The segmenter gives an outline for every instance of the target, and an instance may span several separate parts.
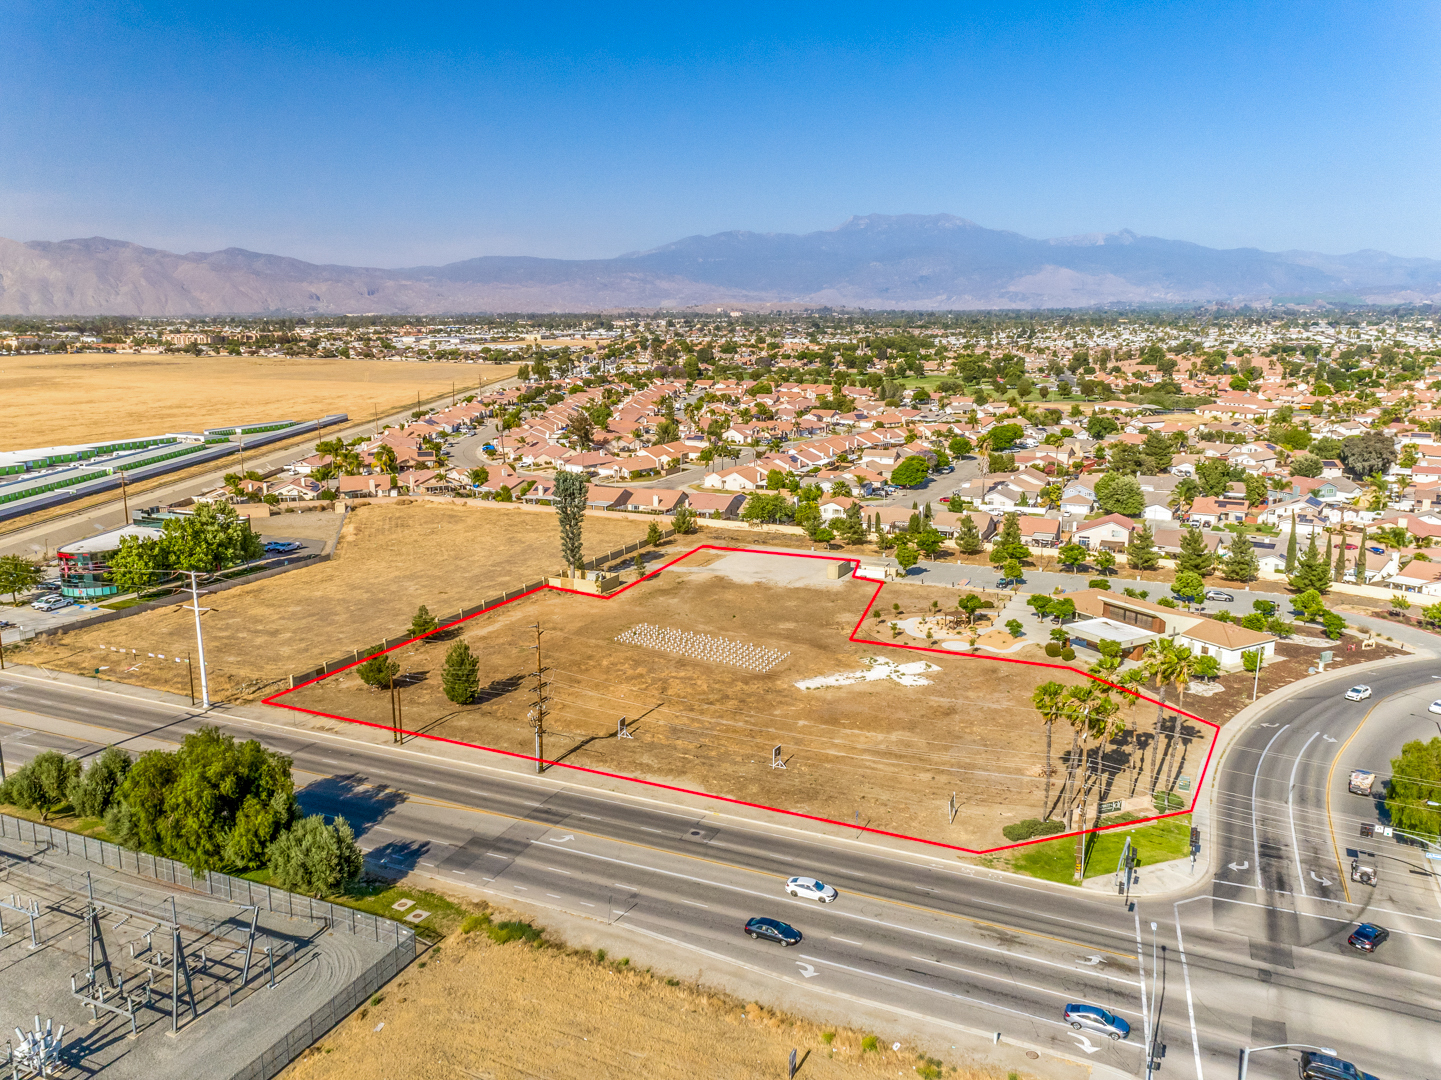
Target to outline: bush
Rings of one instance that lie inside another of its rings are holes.
[[[1076,653],[1074,649],[1068,646],[1061,651],[1061,657],[1065,662],[1073,661],[1076,657]]]
[[[674,531],[679,535],[689,535],[697,531],[696,515],[689,507],[681,506],[675,512],[672,519]]]
[[[410,635],[415,638],[426,636],[438,628],[438,623],[428,610],[427,605],[421,605],[413,617],[409,630]]]
[[[1175,600],[1170,597],[1162,596],[1156,602],[1158,605],[1170,608],[1175,608],[1178,606]]]
[[[355,880],[363,870],[363,856],[355,841],[353,832],[345,818],[337,817],[332,825],[327,825],[323,816],[317,814],[300,819],[275,838],[268,848],[268,864],[275,882],[280,888],[318,896],[334,894]]]
[[[1105,590],[1109,591],[1111,588],[1111,584],[1109,580],[1105,578],[1096,578],[1090,580],[1088,584],[1089,588],[1100,590]]]
[[[91,818],[103,818],[131,766],[131,758],[124,752],[112,746],[107,748],[68,787],[67,798],[78,816]]]
[[[879,1041],[877,1036],[873,1035],[864,1036],[861,1044],[863,1052],[872,1051],[877,1051],[879,1048]]]
[[[1055,835],[1064,831],[1064,824],[1059,821],[1042,821],[1038,819],[1031,818],[1003,826],[1002,831],[1004,837],[1009,841],[1018,842],[1029,840],[1038,837]]]
[[[1174,792],[1162,791],[1154,794],[1154,804],[1157,811],[1161,813],[1167,813],[1185,808],[1186,803],[1184,799]]]
[[[483,915],[470,915],[463,920],[460,927],[462,934],[469,934],[485,925],[487,921],[487,916]]]
[[[66,803],[69,790],[82,773],[80,763],[55,751],[45,751],[21,768],[15,771],[0,788],[0,801],[25,809],[39,809],[43,821],[53,811]]]
[[[834,1040],[836,1036],[835,1032],[828,1031],[821,1033],[821,1039],[825,1045],[829,1046]]]
[[[1048,657],[1057,658],[1061,656],[1062,648],[1058,642],[1049,642],[1045,647],[1045,651]]]
[[[479,662],[464,640],[455,642],[448,651],[442,669],[442,687],[446,697],[455,704],[464,705],[473,701],[479,689],[478,672]]]

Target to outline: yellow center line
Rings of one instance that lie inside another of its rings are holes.
[[[1336,768],[1346,750],[1381,703],[1379,701],[1372,706],[1338,750],[1328,771],[1325,801],[1327,824],[1330,832],[1338,868],[1338,872],[1348,904],[1352,903],[1348,882],[1348,871],[1343,865],[1331,812],[1331,792]]]

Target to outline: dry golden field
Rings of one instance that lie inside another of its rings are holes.
[[[419,397],[428,400],[450,392],[453,381],[460,395],[513,374],[515,366],[307,358],[291,359],[225,356],[73,354],[2,357],[0,368],[0,451],[219,427],[238,422],[279,419],[302,420],[342,411],[357,420],[394,411]],[[57,427],[56,417],[65,417],[64,427]]]
[[[898,1076],[942,1075],[948,1080],[1003,1080],[1007,1072],[951,1060],[927,1059],[909,1045],[895,1051],[884,1034],[864,1050],[865,1031],[823,1026],[686,984],[672,984],[659,977],[583,953],[516,942],[497,946],[481,933],[456,934],[381,991],[376,1001],[358,1010],[282,1074],[289,1080],[350,1080],[355,1077],[382,1077],[391,1080],[549,1080],[739,1080],[784,1076],[786,1057],[794,1047],[803,1063],[798,1076],[812,1080],[881,1080]]]

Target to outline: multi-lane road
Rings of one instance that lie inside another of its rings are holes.
[[[1385,1080],[1441,1077],[1433,1030],[1440,1006],[1441,914],[1435,884],[1418,852],[1392,844],[1384,848],[1382,885],[1348,897],[1341,876],[1349,840],[1362,820],[1377,821],[1376,804],[1345,794],[1345,774],[1354,765],[1385,765],[1399,740],[1425,733],[1425,705],[1438,694],[1430,658],[1396,662],[1367,674],[1376,696],[1360,705],[1340,699],[1353,672],[1318,678],[1268,710],[1229,746],[1216,777],[1206,849],[1216,880],[1178,895],[1139,898],[1131,911],[1117,897],[1024,879],[934,856],[836,839],[440,758],[414,742],[400,749],[292,727],[280,712],[236,708],[201,716],[184,703],[125,688],[99,688],[19,669],[0,675],[0,744],[11,767],[46,748],[84,756],[111,742],[136,750],[173,744],[201,723],[214,723],[293,755],[306,808],[351,819],[374,865],[426,875],[561,918],[589,920],[589,936],[655,965],[683,956],[747,989],[837,1019],[884,1010],[945,1046],[981,1046],[980,1033],[1115,1074],[1144,1075],[1148,1032],[1165,1048],[1159,1075],[1229,1077],[1240,1046],[1293,1041],[1333,1046]],[[1115,1043],[1071,1031],[1059,1018],[1068,1000],[1101,1003],[1132,1023],[1132,1039]],[[740,927],[753,914],[785,919],[803,931],[802,943],[788,950],[747,939]],[[841,898],[827,907],[785,896],[783,878],[797,873],[817,876],[838,888]],[[1359,916],[1391,928],[1392,940],[1373,958],[1349,951],[1344,938]],[[1251,1062],[1256,1077],[1294,1076],[1294,1055],[1270,1051]]]

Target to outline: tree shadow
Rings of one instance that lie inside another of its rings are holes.
[[[367,864],[387,874],[399,875],[414,872],[422,859],[428,852],[431,845],[429,841],[398,840],[389,841],[370,850],[365,856]]]
[[[521,688],[530,673],[521,673],[494,680],[479,689],[474,700],[473,704],[487,704]]]
[[[329,818],[345,817],[357,836],[361,836],[387,818],[407,797],[405,793],[397,790],[370,785],[365,777],[355,774],[320,778],[296,792],[296,799],[307,813],[320,813]]]

